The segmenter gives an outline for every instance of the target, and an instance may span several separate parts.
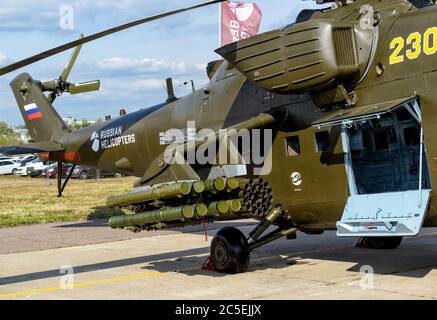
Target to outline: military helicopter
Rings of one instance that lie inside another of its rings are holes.
[[[224,59],[209,63],[207,72],[211,82],[205,87],[179,99],[174,96],[171,79],[167,79],[168,97],[164,103],[71,133],[53,107],[53,101],[65,91],[73,94],[98,89],[99,81],[76,85],[68,83],[67,79],[82,44],[134,26],[223,1],[217,0],[140,20],[77,40],[0,69],[2,75],[69,49],[76,48],[69,63],[58,80],[47,82],[36,81],[27,73],[20,74],[10,84],[32,140],[26,146],[2,148],[0,152],[17,153],[37,152],[60,165],[65,162],[116,171],[139,177],[133,192],[108,198],[108,206],[120,208],[127,214],[110,218],[111,228],[125,228],[135,232],[246,218],[260,221],[247,237],[237,228],[226,227],[217,232],[211,244],[210,264],[218,272],[235,273],[247,271],[251,251],[283,237],[294,239],[298,231],[317,235],[327,230],[336,230],[339,237],[358,237],[362,245],[378,249],[393,249],[400,245],[403,238],[417,236],[422,227],[437,226],[437,210],[431,202],[437,195],[431,187],[437,180],[437,143],[432,139],[437,130],[437,97],[437,9],[432,1],[393,0],[317,1],[333,5],[329,8],[302,11],[295,23],[221,47],[215,51]],[[236,161],[209,163],[191,159],[192,151],[206,146],[219,146],[206,156],[216,159],[219,155]],[[261,135],[257,143],[246,145],[229,142],[243,130]],[[263,162],[256,163],[244,156],[258,147],[264,150]],[[58,178],[60,196],[68,181],[68,176],[64,183]],[[181,129],[172,135],[171,128]]]

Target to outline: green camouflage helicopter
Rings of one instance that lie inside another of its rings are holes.
[[[437,8],[432,1],[394,0],[318,0],[320,4],[332,4],[329,8],[302,11],[295,22],[280,29],[267,32],[227,45],[216,50],[223,60],[211,62],[206,70],[211,81],[206,87],[181,98],[174,97],[171,80],[167,80],[168,100],[164,103],[71,133],[51,104],[64,91],[72,94],[99,89],[99,81],[76,85],[66,81],[82,44],[140,24],[223,1],[216,0],[137,21],[77,40],[0,69],[2,75],[69,49],[76,48],[68,65],[58,80],[46,82],[36,81],[27,73],[20,74],[10,84],[32,140],[28,145],[0,149],[4,153],[43,153],[48,160],[90,166],[139,177],[133,192],[108,198],[108,206],[120,208],[127,214],[109,219],[112,228],[126,228],[134,232],[245,218],[257,219],[259,223],[247,237],[239,229],[227,227],[218,231],[211,244],[211,264],[217,271],[230,273],[243,272],[249,267],[250,251],[282,237],[295,238],[297,231],[318,235],[325,230],[337,230],[337,236],[361,238],[362,243],[372,248],[395,249],[405,237],[417,236],[422,227],[437,226],[437,209],[431,200],[437,196],[431,185],[437,182],[437,143],[432,139],[437,130],[437,56]],[[59,177],[58,186],[61,194],[68,180],[63,184]]]

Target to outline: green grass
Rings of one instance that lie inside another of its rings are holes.
[[[13,226],[55,222],[76,221],[85,219],[104,218],[121,214],[120,210],[106,207],[105,203],[108,196],[125,193],[131,191],[134,182],[137,178],[127,177],[116,179],[101,179],[100,181],[92,180],[83,181],[79,180],[71,180],[65,190],[62,198],[57,198],[57,186],[55,180],[51,180],[51,184],[49,186],[46,179],[33,179],[28,177],[0,176],[0,228]]]

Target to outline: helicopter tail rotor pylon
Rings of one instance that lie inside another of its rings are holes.
[[[76,60],[81,49],[82,45],[78,45],[74,50],[66,66],[57,80],[46,81],[42,82],[34,79],[27,73],[20,74],[10,84],[20,110],[31,137],[31,143],[37,143],[46,142],[51,145],[58,143],[63,135],[70,132],[67,126],[52,105],[56,98],[66,92],[74,94],[96,91],[100,89],[100,81],[97,80],[78,84],[74,84],[67,81]],[[43,92],[50,92],[47,96]],[[83,33],[80,38],[83,39]]]
[[[35,80],[27,73],[22,73],[13,80],[10,85],[27,128],[31,138],[30,143],[40,143],[45,141],[53,143],[60,141],[61,137],[69,131],[66,125],[52,105],[50,98],[46,97],[41,86],[41,82]]]

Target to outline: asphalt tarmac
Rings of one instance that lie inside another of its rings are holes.
[[[244,274],[226,275],[200,269],[208,255],[210,242],[217,229],[226,225],[239,226],[247,234],[253,227],[254,221],[240,221],[224,224],[208,225],[208,242],[201,227],[193,227],[168,231],[135,234],[107,228],[105,221],[85,222],[42,225],[0,230],[0,299],[185,299],[190,300],[213,299],[359,299],[437,299],[437,228],[424,229],[419,237],[405,239],[399,248],[394,250],[377,250],[355,247],[356,239],[336,237],[335,232],[327,232],[322,235],[306,235],[299,232],[296,240],[281,239],[252,252],[250,269]]]

